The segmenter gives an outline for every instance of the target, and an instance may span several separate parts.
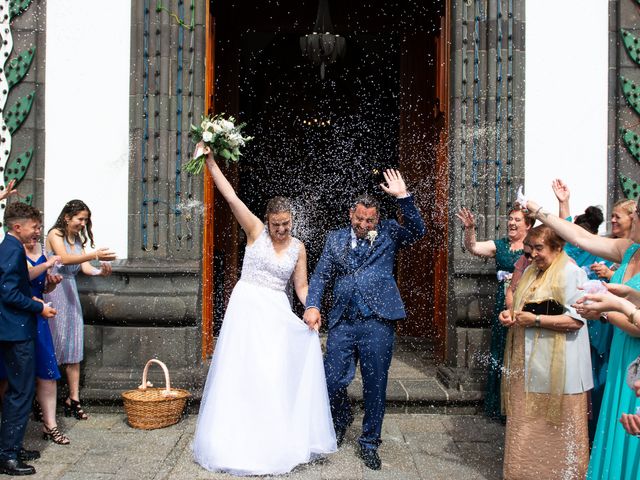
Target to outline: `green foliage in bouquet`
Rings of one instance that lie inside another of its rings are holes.
[[[230,162],[238,162],[241,155],[240,148],[253,138],[251,137],[242,135],[241,130],[246,126],[245,122],[235,126],[235,118],[230,116],[226,120],[223,113],[209,117],[203,116],[199,126],[191,125],[189,135],[194,143],[203,142],[206,147],[210,148],[213,153],[214,157],[223,158],[227,164]],[[196,175],[200,174],[204,167],[206,156],[201,154],[185,164],[185,170],[190,173]]]

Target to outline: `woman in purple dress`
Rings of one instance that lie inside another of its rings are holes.
[[[80,363],[83,358],[83,317],[75,277],[80,270],[87,275],[109,276],[111,271],[110,261],[115,260],[115,254],[107,248],[100,248],[91,252],[84,251],[87,241],[94,248],[91,218],[91,213],[87,205],[80,200],[71,200],[63,208],[53,227],[49,230],[46,240],[46,250],[52,255],[59,255],[63,265],[57,271],[63,278],[57,289],[45,296],[45,300],[55,305],[58,312],[54,321],[50,324],[58,365],[64,365],[69,391],[69,395],[63,405],[66,416],[73,416],[81,421],[89,418],[83,410],[79,395]],[[101,261],[99,270],[91,265],[92,260]]]

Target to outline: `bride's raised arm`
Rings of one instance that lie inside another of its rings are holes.
[[[238,196],[232,186],[226,178],[217,164],[212,153],[208,148],[199,144],[196,148],[203,148],[207,156],[206,163],[218,192],[222,195],[229,205],[234,216],[247,235],[249,244],[253,243],[263,230],[264,224],[257,216],[253,214]]]
[[[599,257],[618,263],[622,261],[625,252],[632,243],[630,239],[616,239],[604,237],[591,233],[579,226],[558,217],[545,210],[534,201],[528,200],[524,206],[528,209],[535,218],[551,228],[561,237],[568,242]]]

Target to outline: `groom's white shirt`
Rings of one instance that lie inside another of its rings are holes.
[[[358,239],[352,227],[350,230],[351,236],[351,248],[354,249],[356,248]]]

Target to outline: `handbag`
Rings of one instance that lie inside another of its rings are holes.
[[[562,315],[565,310],[563,305],[552,299],[550,299],[537,303],[532,302],[524,304],[522,308],[522,312],[529,312],[535,315]]]

